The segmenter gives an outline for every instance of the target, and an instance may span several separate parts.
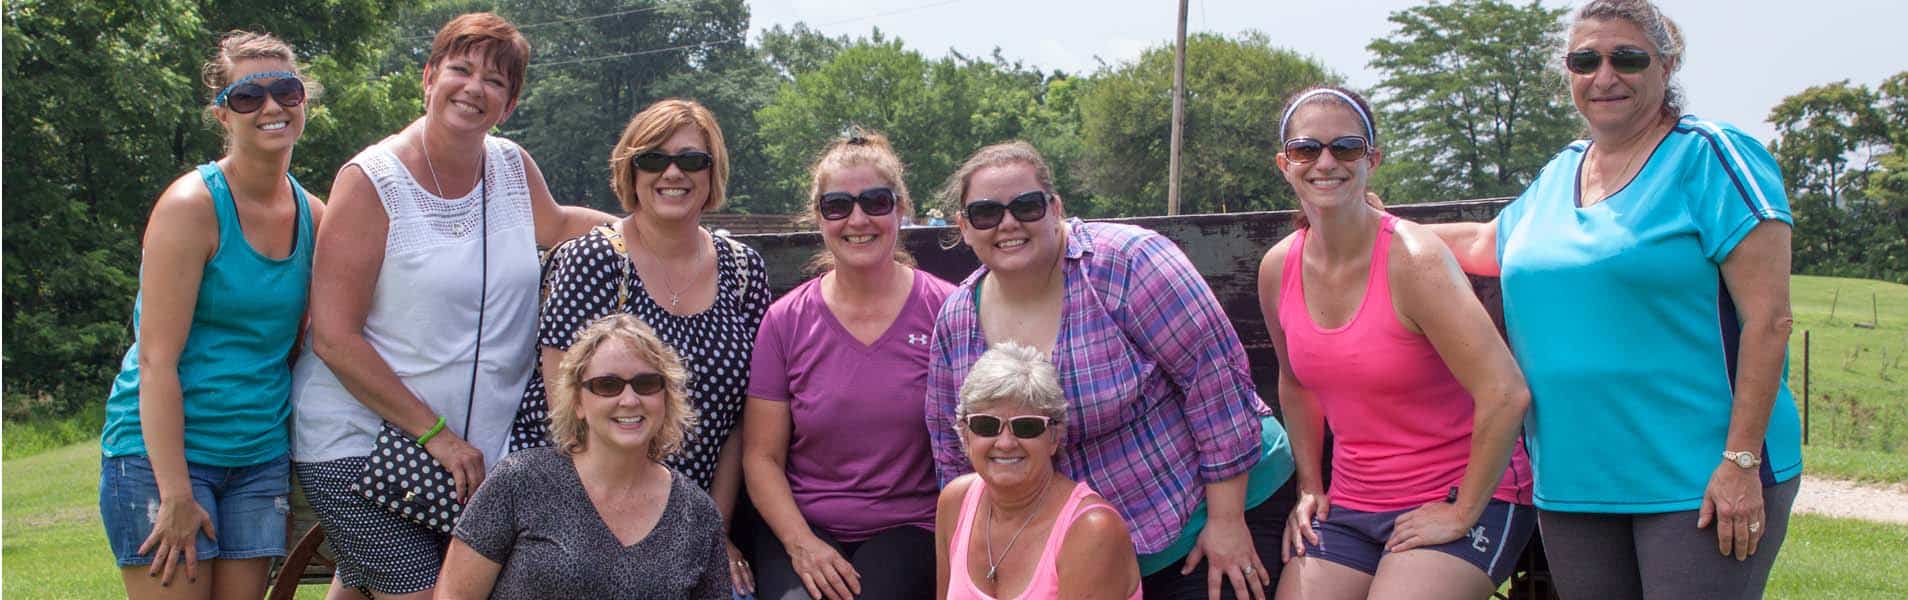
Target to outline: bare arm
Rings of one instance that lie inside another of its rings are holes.
[[[310,324],[310,310],[308,302],[307,311],[302,320],[295,335],[294,341],[286,359],[287,364],[294,366],[301,354]],[[325,206],[322,198],[307,190],[306,195],[311,213],[313,235],[322,225]]]
[[[314,352],[360,403],[414,437],[432,429],[439,417],[425,403],[411,393],[380,354],[364,338],[363,331],[385,252],[388,221],[374,186],[360,168],[346,166],[336,179],[326,220],[318,231],[310,306],[311,332]],[[482,453],[462,440],[459,433],[447,428],[431,439],[425,449],[454,475],[460,498],[468,499],[485,476]]]
[[[1733,400],[1725,450],[1762,453],[1763,442],[1780,381],[1788,341],[1793,325],[1789,299],[1789,284],[1792,255],[1792,228],[1782,222],[1766,221],[1756,226],[1730,253],[1721,266],[1724,282],[1736,306],[1741,326]],[[1699,517],[1699,527],[1707,526],[1713,518],[1717,526],[1719,552],[1742,560],[1755,553],[1763,534],[1764,502],[1758,469],[1745,469],[1723,461],[1711,476]]]
[[[140,274],[139,369],[138,408],[142,434],[159,493],[160,506],[151,531],[139,549],[141,554],[155,551],[148,575],[162,575],[161,583],[169,583],[182,565],[188,579],[197,577],[196,535],[201,531],[216,539],[215,527],[207,512],[194,499],[184,451],[184,424],[182,391],[177,362],[188,337],[205,265],[217,248],[219,225],[210,193],[192,172],[174,182],[155,204],[147,229]]]
[[[540,247],[552,247],[565,240],[585,234],[593,227],[616,220],[615,216],[588,207],[559,205],[553,197],[539,168],[527,151],[522,151],[521,155],[531,199],[537,244]]]
[[[794,570],[803,580],[811,597],[850,598],[859,591],[859,573],[838,552],[814,535],[793,497],[786,469],[786,462],[792,429],[792,416],[789,403],[750,397],[746,403],[743,428],[745,441],[743,462],[749,496],[790,557]]]
[[[1304,554],[1304,542],[1318,543],[1318,537],[1311,525],[1313,520],[1328,517],[1330,507],[1322,477],[1322,439],[1325,427],[1324,419],[1315,399],[1303,386],[1291,369],[1287,344],[1279,318],[1279,300],[1282,287],[1284,261],[1291,250],[1293,237],[1288,237],[1268,251],[1260,265],[1258,285],[1261,312],[1279,364],[1278,397],[1289,444],[1294,457],[1299,499],[1288,519],[1281,548],[1282,562]]]
[[[481,600],[489,597],[502,568],[501,564],[490,560],[477,552],[462,540],[454,537],[444,559],[434,596],[437,600]]]
[[[1454,504],[1434,503],[1400,517],[1389,545],[1393,552],[1452,541],[1463,535],[1479,518],[1490,501],[1514,450],[1531,394],[1509,350],[1446,247],[1424,228],[1406,223],[1400,225],[1390,265],[1394,307],[1409,327],[1422,331],[1475,403],[1469,460]]]
[[[1135,551],[1128,531],[1121,517],[1115,511],[1096,509],[1079,513],[1062,542],[1056,567],[1059,578],[1059,598],[1065,600],[1121,600],[1130,597],[1140,586],[1140,575]],[[1108,506],[1096,496],[1082,502],[1082,508],[1089,505]]]
[[[1483,276],[1499,276],[1501,269],[1497,256],[1498,221],[1494,219],[1486,223],[1463,222],[1419,225],[1438,237],[1448,248],[1463,272]]]
[[[951,577],[951,565],[953,560],[966,560],[965,556],[957,557],[950,555],[951,539],[958,526],[962,505],[969,486],[977,475],[968,475],[956,479],[943,488],[937,503],[935,534],[936,542],[936,575],[937,584],[935,598],[947,598]]]

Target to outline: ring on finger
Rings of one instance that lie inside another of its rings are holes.
[[[1255,568],[1249,565],[1242,568],[1242,573],[1247,576],[1252,576],[1255,572]]]
[[[1751,533],[1756,533],[1760,530],[1761,524],[1760,522],[1752,522],[1747,526],[1747,530]]]

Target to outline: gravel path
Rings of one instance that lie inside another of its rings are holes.
[[[1793,508],[1793,512],[1903,524],[1908,524],[1908,485],[1884,486],[1808,476],[1805,475]]]

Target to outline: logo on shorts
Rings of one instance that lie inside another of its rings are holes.
[[[926,346],[929,342],[930,338],[928,334],[910,333],[912,334],[908,334],[908,343],[915,345],[921,345]]]
[[[1481,525],[1472,528],[1467,535],[1472,541],[1472,548],[1480,553],[1489,552],[1488,547],[1491,541],[1485,534],[1485,527]]]

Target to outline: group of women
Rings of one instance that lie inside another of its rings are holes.
[[[490,132],[511,114],[522,91],[530,47],[510,23],[484,12],[456,17],[437,34],[422,73],[426,114],[345,164],[324,204],[285,174],[317,86],[300,73],[290,47],[266,34],[232,33],[203,72],[228,154],[178,179],[157,201],[146,234],[134,342],[107,403],[100,510],[130,597],[257,597],[274,556],[282,556],[293,473],[339,559],[331,597],[1052,598],[1482,598],[1503,581],[1537,527],[1564,597],[1759,597],[1782,539],[1800,468],[1795,412],[1785,384],[1790,216],[1773,159],[1738,129],[1684,115],[1672,76],[1683,60],[1680,32],[1646,0],[1594,0],[1576,12],[1559,58],[1590,138],[1562,150],[1525,193],[1488,224],[1419,225],[1390,216],[1366,184],[1382,161],[1377,116],[1356,92],[1325,86],[1296,93],[1280,117],[1276,165],[1299,197],[1299,228],[1267,251],[1258,273],[1261,310],[1278,356],[1280,418],[1256,393],[1243,345],[1204,279],[1172,241],[1142,227],[1071,220],[1037,149],[1018,141],[981,148],[949,178],[940,198],[982,267],[955,285],[917,268],[900,243],[903,218],[915,210],[901,160],[881,133],[855,130],[824,148],[812,167],[808,214],[822,235],[813,278],[771,302],[760,255],[697,224],[724,201],[728,154],[714,115],[693,101],[663,100],[635,114],[608,157],[623,217],[556,203],[529,153]],[[461,512],[453,524],[411,519],[365,490],[396,442],[399,469],[442,468]],[[1501,275],[1508,344],[1472,294],[1464,273]],[[741,493],[761,515],[753,537],[730,535]]]

